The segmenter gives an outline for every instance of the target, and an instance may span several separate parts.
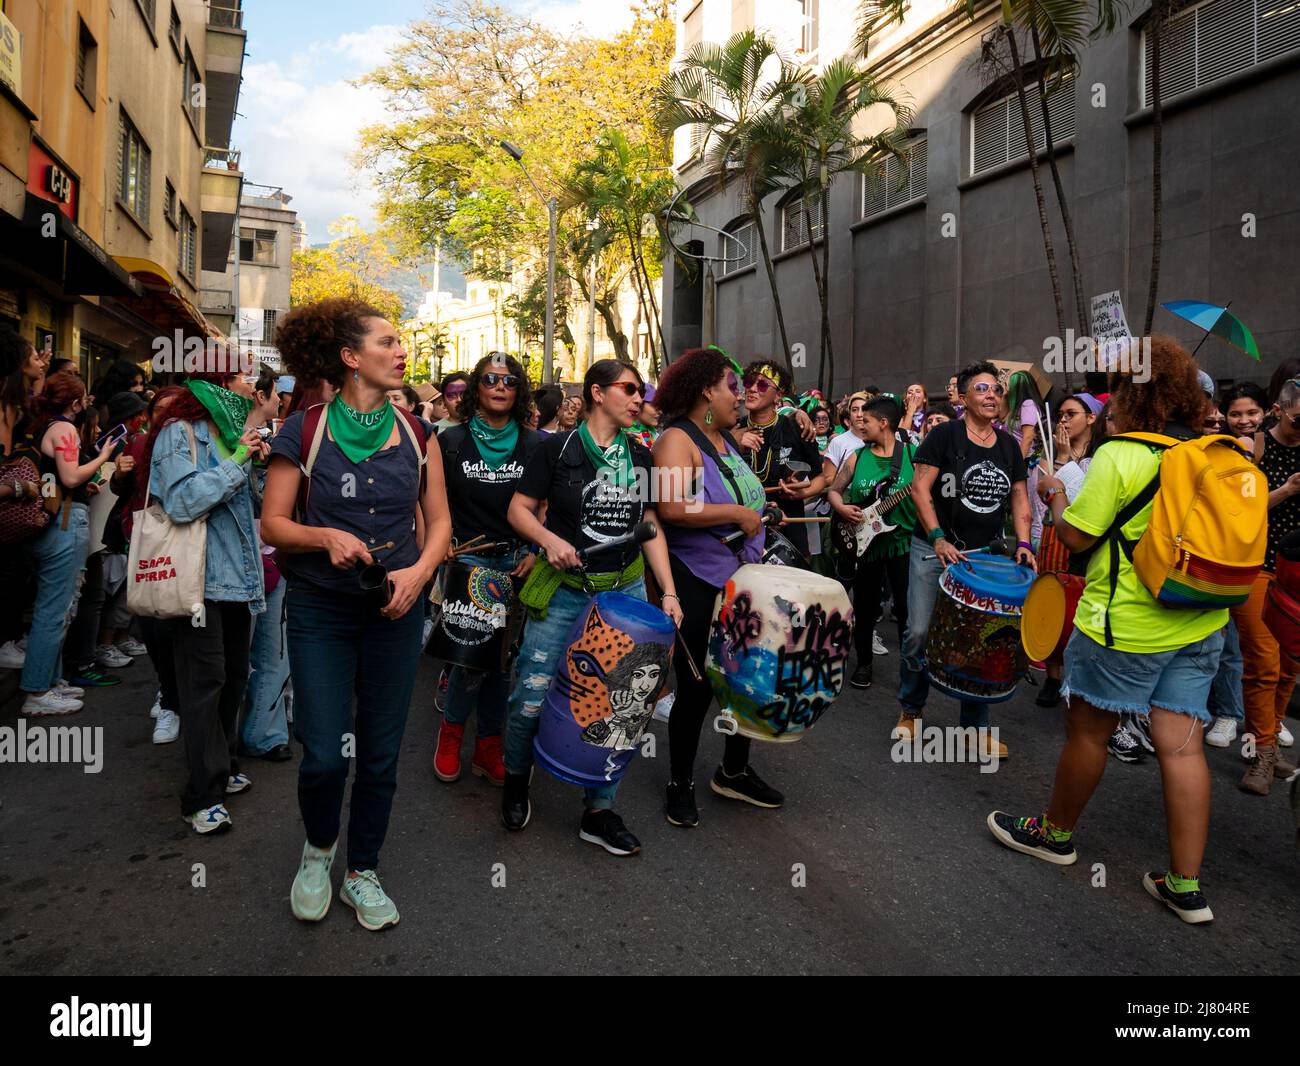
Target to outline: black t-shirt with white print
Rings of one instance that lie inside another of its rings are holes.
[[[482,534],[486,534],[486,542],[517,541],[518,537],[507,521],[508,507],[530,459],[541,443],[541,437],[533,430],[521,429],[516,447],[510,459],[495,470],[490,470],[484,461],[468,425],[460,424],[443,431],[439,439],[444,468],[448,501],[453,523],[453,535],[457,541],[464,541]]]
[[[636,476],[630,488],[616,489],[608,479],[598,477],[595,466],[587,456],[577,430],[546,437],[533,454],[517,487],[521,494],[535,499],[548,501],[545,523],[547,529],[579,550],[590,548],[632,531],[642,520],[648,497],[652,464],[651,453],[639,441],[630,441]],[[634,544],[624,548],[591,554],[586,568],[593,573],[617,571],[626,568],[641,549]]]
[[[780,482],[782,468],[788,461],[805,462],[809,467],[808,478],[818,477],[821,472],[821,457],[815,441],[804,441],[797,422],[790,416],[779,416],[774,424],[758,431],[763,435],[763,445],[754,452],[743,447],[740,451],[765,487],[775,486]],[[772,497],[787,517],[805,517],[805,501],[777,494]],[[788,525],[780,531],[806,555],[809,551],[807,527],[803,525]],[[747,419],[741,429],[750,428]]]
[[[995,438],[990,447],[984,447],[969,438],[965,420],[956,420],[936,426],[918,448],[913,458],[914,466],[929,465],[939,470],[932,488],[932,500],[939,523],[950,543],[967,550],[985,547],[1003,533],[1009,508],[1012,486],[1027,479],[1026,463],[1014,438],[1003,430],[995,430]],[[914,536],[924,541],[929,531],[918,522],[914,529]]]

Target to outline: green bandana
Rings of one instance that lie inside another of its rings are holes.
[[[395,413],[393,406],[387,399],[380,408],[369,412],[359,412],[346,403],[338,393],[327,408],[327,425],[332,438],[350,462],[357,464],[369,458],[387,444],[394,423]]]
[[[498,429],[491,426],[477,415],[470,420],[469,430],[489,471],[494,471],[501,467],[513,454],[517,445],[519,434],[519,424],[513,419],[508,419],[505,425]]]
[[[612,443],[607,447],[601,447],[594,439],[589,430],[588,425],[585,421],[578,427],[578,434],[585,452],[599,475],[606,468],[612,470],[612,484],[617,487],[625,487],[632,484],[634,477],[634,470],[629,439],[625,433],[617,432]]]
[[[203,406],[217,429],[220,441],[227,451],[233,453],[238,446],[252,407],[252,400],[203,380],[190,380],[186,385]]]

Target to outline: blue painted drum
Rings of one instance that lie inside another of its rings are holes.
[[[783,565],[749,564],[739,567],[718,596],[705,668],[723,714],[714,728],[764,741],[786,743],[798,741],[813,727],[842,690],[849,651],[852,646],[853,612],[847,593],[840,583],[807,570]]]
[[[675,634],[673,623],[663,611],[642,600],[617,591],[597,594],[571,630],[568,648],[544,699],[534,750],[539,764],[559,779],[588,788],[618,781],[635,755],[643,733],[652,718],[655,702],[666,683]]]
[[[956,698],[991,703],[1009,700],[1028,666],[1021,640],[1021,617],[1025,599],[1035,579],[1033,570],[1003,556],[973,555],[966,560],[947,567],[939,580],[940,590],[931,621],[926,652],[927,667],[931,681],[939,689]]]

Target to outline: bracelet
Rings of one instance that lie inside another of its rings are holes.
[[[936,527],[927,534],[927,541],[932,545],[936,544],[939,539],[946,539],[946,532],[940,527]]]
[[[1017,547],[1022,548],[1031,552],[1033,551],[1033,547],[1031,543],[1026,541],[1021,540],[1017,542]]]
[[[232,459],[236,464],[241,466],[247,461],[249,454],[249,449],[247,445],[241,444],[232,452]]]
[[[674,593],[661,593],[661,599],[671,598],[677,600],[680,604],[680,599],[678,595]]]

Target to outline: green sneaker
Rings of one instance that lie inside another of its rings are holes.
[[[396,906],[383,890],[376,871],[366,870],[345,878],[339,893],[341,901],[355,911],[358,922],[366,929],[376,931],[398,923],[399,915]]]
[[[304,844],[300,866],[291,888],[291,910],[298,920],[315,922],[322,920],[328,912],[332,895],[330,872],[337,848],[337,842],[327,850],[312,847],[309,842]]]

